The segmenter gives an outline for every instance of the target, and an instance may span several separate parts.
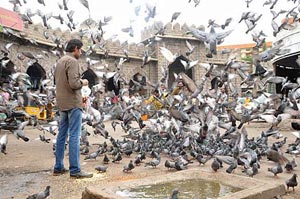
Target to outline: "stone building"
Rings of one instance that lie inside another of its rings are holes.
[[[205,73],[205,70],[198,64],[186,72],[179,59],[186,60],[199,60],[199,63],[211,63],[219,65],[225,65],[228,55],[221,55],[211,58],[206,58],[206,50],[204,43],[191,36],[186,34],[188,30],[187,25],[182,25],[170,23],[164,26],[164,33],[160,35],[155,36],[153,27],[145,28],[142,33],[142,42],[137,44],[117,41],[100,39],[96,44],[93,44],[93,39],[97,38],[91,30],[89,34],[84,35],[80,32],[61,31],[60,29],[47,29],[40,24],[24,25],[23,31],[12,30],[4,27],[0,35],[0,47],[3,53],[9,51],[8,56],[11,61],[15,66],[16,71],[26,72],[29,66],[33,65],[36,61],[46,72],[46,78],[52,78],[56,61],[62,52],[64,43],[72,38],[82,39],[84,46],[83,48],[90,59],[100,61],[89,67],[97,74],[119,71],[125,76],[128,81],[137,74],[141,74],[148,82],[157,83],[161,77],[161,67],[166,67],[169,72],[169,77],[168,86],[171,87],[174,81],[173,73],[184,72],[197,83]],[[168,63],[160,51],[160,47],[165,47],[178,56],[173,63]],[[186,41],[188,41],[195,47],[195,51],[189,56],[186,55],[187,50]],[[83,55],[79,62],[84,69],[89,68],[85,57]],[[129,59],[118,69],[116,64],[123,58]],[[143,58],[146,51],[150,60],[143,66]],[[28,52],[34,55],[34,59],[24,56]],[[6,45],[11,43],[14,44],[6,50]],[[240,80],[238,77],[235,83],[239,84]],[[207,86],[211,84],[208,80]],[[125,51],[128,53],[126,56]]]

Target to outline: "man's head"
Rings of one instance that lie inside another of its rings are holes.
[[[155,96],[159,96],[159,91],[157,89],[153,91],[153,93]]]
[[[178,80],[177,86],[181,88],[182,86],[183,88],[184,84],[182,80],[180,80],[179,82]]]
[[[83,44],[80,40],[76,39],[71,39],[67,44],[65,51],[68,52],[72,53],[75,58],[78,59],[79,59],[79,58],[81,54],[81,49],[83,45]]]

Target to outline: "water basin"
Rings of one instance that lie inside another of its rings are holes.
[[[149,185],[139,186],[135,188],[127,189],[123,189],[115,194],[128,198],[137,199],[149,199],[147,198],[156,199],[164,199],[170,197],[172,190],[176,188],[179,192],[178,196],[182,199],[213,199],[221,197],[227,194],[233,193],[241,190],[242,189],[221,184],[217,182],[213,181],[209,181],[201,179],[189,179],[191,180],[186,180],[162,183]]]

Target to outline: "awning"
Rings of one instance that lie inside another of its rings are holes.
[[[0,7],[0,24],[1,26],[9,28],[20,31],[23,31],[23,21],[22,21],[17,13]]]

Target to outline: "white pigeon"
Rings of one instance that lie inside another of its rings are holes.
[[[300,132],[295,131],[290,133],[292,133],[292,134],[298,138],[300,138]]]
[[[160,47],[160,51],[162,54],[166,59],[169,63],[173,63],[177,57],[177,54],[173,54],[171,51],[166,48],[162,47]]]
[[[188,70],[192,68],[198,64],[199,60],[192,61],[188,61],[188,62],[184,60],[180,59],[180,61],[184,67],[186,71],[187,70]]]
[[[0,138],[0,149],[2,153],[6,154],[6,148],[8,141],[8,136],[9,135],[5,134]]]

